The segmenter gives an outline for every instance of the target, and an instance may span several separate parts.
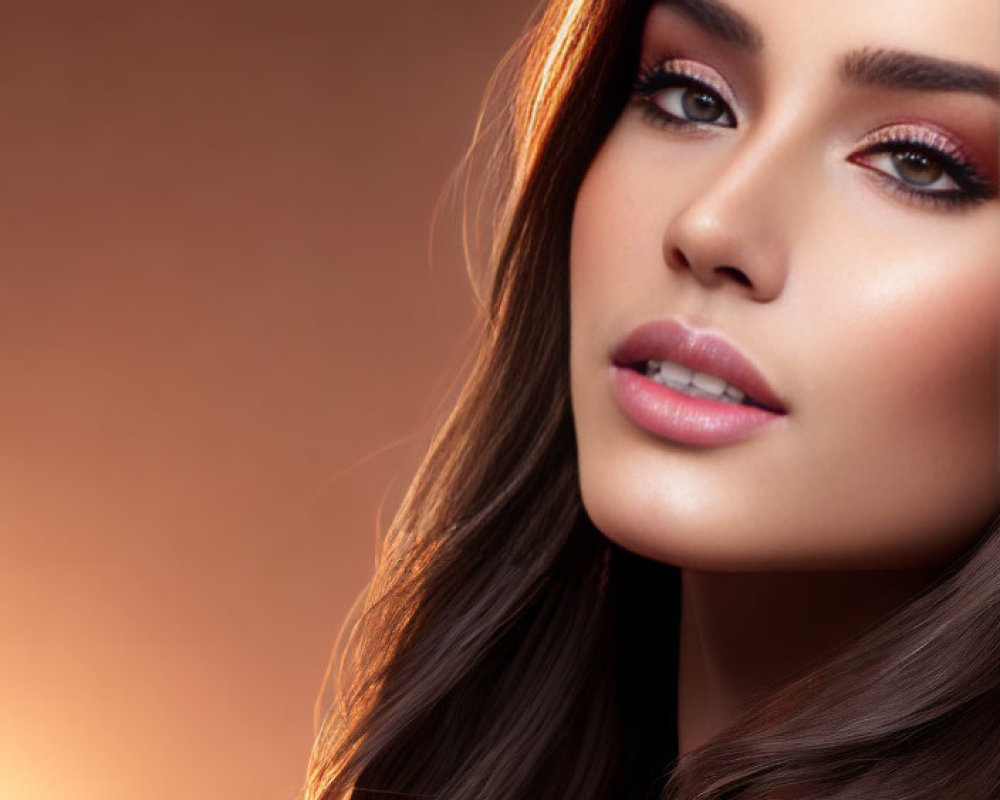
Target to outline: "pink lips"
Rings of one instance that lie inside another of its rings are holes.
[[[785,414],[785,407],[757,368],[733,346],[717,335],[692,329],[674,320],[662,320],[644,324],[634,330],[612,353],[612,383],[615,398],[622,410],[635,424],[657,437],[684,444],[705,447],[723,446],[746,439]],[[752,405],[739,404],[706,398],[696,398],[657,383],[639,372],[636,367],[649,360],[672,361],[697,371],[715,375],[743,391]]]

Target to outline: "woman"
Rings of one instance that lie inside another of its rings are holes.
[[[475,369],[393,522],[347,664],[350,669],[314,751],[305,797],[570,798],[867,798],[1000,798],[1000,571],[997,362],[1000,338],[997,174],[1000,8],[990,0],[872,0],[846,14],[841,3],[769,0],[553,0],[534,30],[513,106],[511,181],[497,219],[487,330]]]

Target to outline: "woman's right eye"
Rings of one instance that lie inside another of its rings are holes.
[[[731,128],[736,127],[735,115],[717,90],[704,81],[689,74],[662,65],[642,72],[634,85],[634,101],[642,107],[651,120],[659,124],[675,126],[699,126],[706,125]]]

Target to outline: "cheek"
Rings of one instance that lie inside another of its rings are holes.
[[[847,274],[824,316],[822,345],[816,351],[826,368],[812,373],[817,391],[802,387],[812,402],[802,407],[801,425],[811,452],[828,456],[825,480],[831,503],[847,504],[854,519],[868,518],[873,531],[884,530],[886,544],[909,547],[917,560],[939,561],[967,544],[970,531],[980,530],[1000,509],[998,362],[1000,355],[1000,266],[982,238],[972,237],[967,247],[953,244],[946,249],[913,249],[900,242],[879,248],[885,256],[874,263],[853,247]]]
[[[669,214],[669,197],[664,189],[664,181],[651,174],[642,148],[629,145],[629,137],[621,124],[610,135],[586,174],[577,195],[571,232],[570,279],[571,361],[587,359],[591,369],[595,360],[607,360],[612,343],[636,324],[642,315],[662,316],[671,291],[662,255],[664,218]]]
[[[642,189],[620,166],[623,154],[616,151],[614,131],[585,175],[577,196],[571,231],[570,258],[570,385],[582,501],[594,525],[613,540],[635,550],[632,534],[634,526],[626,512],[632,505],[635,484],[629,477],[634,433],[621,423],[604,382],[609,364],[610,344],[635,324],[641,311],[635,299],[651,295],[641,276],[649,273],[659,256],[650,224],[643,221],[644,205],[636,201]]]

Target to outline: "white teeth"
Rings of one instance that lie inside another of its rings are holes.
[[[695,372],[691,381],[694,386],[710,394],[716,395],[720,395],[724,394],[727,384],[724,380],[713,375],[700,372]]]
[[[670,361],[651,361],[646,364],[646,374],[656,382],[692,396],[715,399],[740,404],[746,395],[739,389],[726,383],[723,379],[708,373],[698,372]]]
[[[739,389],[728,384],[725,390],[726,396],[730,397],[738,403],[741,403],[745,397],[745,393]]]
[[[690,369],[675,363],[667,361],[661,362],[649,362],[654,364],[658,363],[660,376],[663,380],[682,385],[690,384],[695,373]]]

